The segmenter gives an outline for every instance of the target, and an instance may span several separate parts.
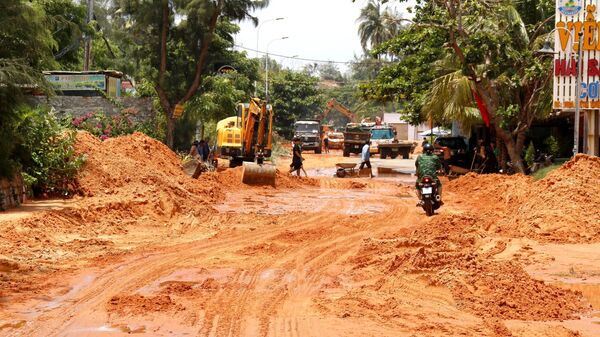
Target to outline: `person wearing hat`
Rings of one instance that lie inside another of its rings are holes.
[[[301,141],[299,137],[294,137],[293,140],[293,153],[292,162],[290,165],[290,169],[289,174],[290,174],[295,171],[296,171],[298,176],[300,176],[300,171],[301,169],[304,173],[306,177],[308,175],[307,174],[303,167],[303,163],[302,163],[304,159],[302,156]]]

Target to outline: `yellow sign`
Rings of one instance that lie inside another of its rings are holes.
[[[184,111],[184,106],[181,104],[177,104],[173,112],[173,116],[174,118],[178,118],[182,116]]]
[[[600,35],[600,31],[598,28],[600,27],[600,23],[595,20],[596,5],[588,5],[586,9],[585,21],[568,21],[570,22],[560,21],[556,22],[556,30],[559,36],[560,46],[562,51],[566,51],[569,44],[570,37],[572,37],[576,40],[572,44],[573,50],[577,51],[579,47],[579,33],[583,33],[582,42],[582,49],[586,51],[591,51],[600,50],[600,43],[598,43]]]

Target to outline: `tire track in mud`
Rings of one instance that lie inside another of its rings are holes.
[[[129,259],[102,271],[99,277],[67,303],[63,303],[55,309],[41,313],[32,324],[14,332],[20,335],[32,336],[37,335],[49,336],[64,333],[76,322],[85,317],[93,316],[94,312],[105,305],[113,296],[126,292],[134,292],[138,289],[165,275],[190,266],[189,261],[199,262],[204,258],[214,256],[216,251],[242,248],[263,238],[279,234],[284,230],[291,228],[295,230],[308,229],[340,216],[334,213],[328,214],[318,213],[312,216],[294,216],[293,221],[283,221],[275,227],[271,225],[266,226],[255,231],[231,238],[206,240],[164,248],[146,255]],[[238,308],[232,318],[228,328],[221,328],[222,316],[212,315],[206,312],[201,324],[216,321],[217,336],[222,336],[221,332],[227,331],[226,335],[237,335],[240,330],[244,308],[244,304],[250,297],[260,271],[265,269],[269,265],[259,265],[251,271],[253,282],[242,289],[241,295],[230,291],[221,295],[224,304],[226,299],[234,300]],[[214,327],[207,329],[203,327],[200,334],[212,331]]]
[[[400,220],[405,223],[410,213],[406,211],[408,206],[395,207],[386,213],[371,217],[379,220],[374,222],[365,221],[365,217],[359,217],[361,223],[358,227],[346,227],[345,232],[335,234],[342,234],[336,239],[325,238],[308,246],[303,246],[287,261],[281,261],[283,269],[293,268],[293,273],[298,275],[294,278],[298,281],[291,286],[288,295],[274,312],[270,311],[261,316],[261,320],[271,322],[268,333],[262,330],[260,336],[276,336],[289,337],[322,335],[324,332],[315,320],[311,319],[310,308],[313,298],[318,295],[326,278],[327,267],[340,264],[359,248],[362,240],[390,229],[389,225],[383,226],[379,225],[381,219],[389,218],[392,214],[396,215],[401,214]],[[279,292],[267,300],[273,303],[277,303],[281,300]],[[345,336],[349,331],[337,330],[336,335]],[[355,232],[351,233],[352,228]]]
[[[132,260],[121,263],[102,272],[102,276],[93,281],[87,288],[82,290],[72,305],[62,305],[55,309],[41,314],[34,323],[44,322],[42,327],[33,326],[29,329],[18,331],[18,335],[37,335],[44,336],[55,335],[67,329],[71,323],[76,322],[78,318],[103,305],[113,296],[126,291],[134,291],[155,280],[178,269],[186,268],[185,261],[196,260],[220,248],[226,248],[258,240],[278,229],[285,228],[286,224],[282,223],[278,228],[270,228],[258,229],[251,233],[217,241],[211,240],[184,244],[166,248]],[[312,224],[308,223],[302,226],[309,226]]]

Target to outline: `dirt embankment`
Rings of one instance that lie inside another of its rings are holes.
[[[543,179],[536,181],[524,176],[482,175],[469,174],[449,183],[448,190],[454,193],[460,198],[460,202],[479,210],[482,221],[491,217],[495,220],[491,230],[508,235],[532,238],[547,242],[581,243],[600,242],[600,215],[596,207],[600,202],[600,158],[583,155],[578,155],[558,169],[550,173]]]
[[[482,243],[493,234],[484,229],[480,220],[469,213],[461,215],[441,215],[421,226],[405,229],[363,242],[358,252],[347,260],[351,271],[344,277],[366,284],[347,293],[342,298],[322,300],[318,302],[324,310],[343,316],[363,316],[396,317],[406,310],[398,299],[417,293],[442,295],[441,287],[449,290],[458,308],[479,316],[485,320],[510,319],[540,321],[576,319],[580,313],[589,311],[589,307],[582,299],[581,294],[560,288],[531,278],[517,262],[495,260],[494,255],[501,253],[506,247],[506,240],[500,238],[490,247],[484,247]],[[414,284],[408,288],[407,283]]]
[[[155,235],[166,235],[174,230],[179,231],[186,229],[214,231],[215,221],[209,219],[219,216],[212,206],[224,199],[227,190],[247,187],[241,183],[241,168],[204,174],[196,181],[183,173],[180,160],[175,153],[163,144],[141,133],[101,141],[87,132],[78,132],[75,146],[78,153],[86,155],[86,163],[77,179],[83,195],[79,196],[71,206],[64,209],[41,212],[23,220],[7,221],[1,224],[0,239],[0,260],[11,268],[32,271],[40,269],[51,270],[57,267],[57,260],[74,259],[86,252],[86,257],[103,255],[122,250],[115,246],[113,236],[136,235],[135,241],[127,244],[127,249],[144,244],[161,244],[155,240]],[[315,179],[290,177],[278,171],[277,176],[278,187],[296,187],[319,184]]]

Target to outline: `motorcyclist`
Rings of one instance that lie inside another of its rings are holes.
[[[440,205],[443,205],[443,201],[441,200],[442,194],[442,186],[437,174],[438,170],[443,167],[438,156],[434,154],[434,146],[430,143],[426,143],[423,147],[423,154],[418,156],[415,162],[417,177],[416,187],[418,196],[420,201],[417,206],[421,206],[421,189],[419,184],[424,176],[430,176],[436,181],[437,185],[437,190],[440,197]]]

